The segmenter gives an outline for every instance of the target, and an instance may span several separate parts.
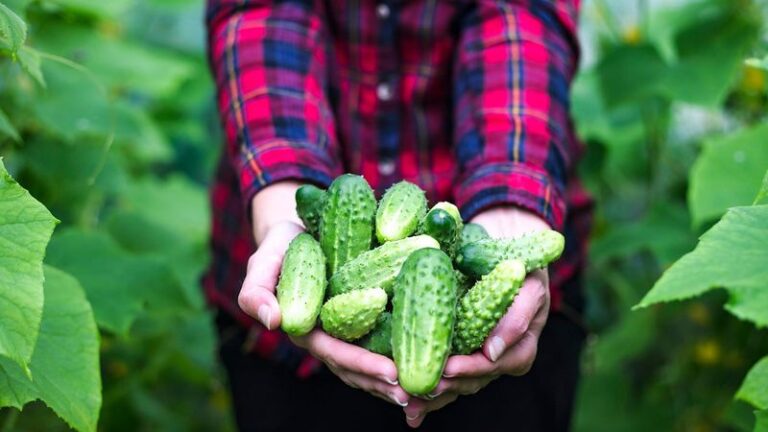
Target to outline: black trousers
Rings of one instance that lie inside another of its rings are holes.
[[[402,408],[347,386],[326,369],[305,381],[298,379],[288,369],[243,351],[245,331],[238,331],[235,324],[220,316],[217,321],[221,338],[220,355],[228,374],[237,424],[240,431],[402,431],[411,430],[405,422]],[[453,403],[436,412],[428,414],[419,431],[568,431],[579,370],[579,359],[585,336],[581,328],[560,314],[551,314],[540,340],[537,358],[530,372],[522,377],[503,376],[497,379],[475,395],[461,397]]]

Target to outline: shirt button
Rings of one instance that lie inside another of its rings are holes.
[[[378,170],[381,175],[388,176],[394,173],[395,169],[395,164],[393,160],[388,158],[380,161],[378,165]]]
[[[376,10],[379,17],[379,18],[384,19],[388,18],[390,14],[390,9],[388,5],[382,3],[378,5]]]
[[[392,89],[390,85],[386,83],[382,83],[378,85],[376,90],[377,96],[381,101],[387,101],[391,100],[393,95],[392,93]]]

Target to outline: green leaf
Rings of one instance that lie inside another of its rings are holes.
[[[751,204],[768,167],[768,122],[743,130],[733,134],[712,139],[704,143],[703,150],[691,170],[688,200],[694,224],[698,225],[720,216],[729,207]]]
[[[57,221],[43,205],[36,200],[9,175],[0,158],[0,354],[9,358],[25,369],[30,360],[36,342],[43,309],[43,270],[42,263],[46,247]]]
[[[118,17],[129,9],[131,2],[130,0],[114,0],[104,1],[82,0],[52,0],[52,2],[72,11],[80,13],[84,15],[100,17]]]
[[[760,326],[768,326],[768,248],[765,243],[768,238],[768,205],[748,207],[738,207],[730,209],[723,218],[701,237],[698,245],[693,251],[683,257],[667,270],[646,295],[637,307],[645,307],[656,303],[687,299],[716,288],[724,288],[729,292],[730,296],[726,309],[741,319],[749,320]]]
[[[20,141],[20,137],[17,130],[10,121],[4,112],[0,108],[0,136],[4,135],[9,137],[18,142]]]
[[[44,88],[46,83],[41,67],[41,57],[38,51],[30,47],[24,46],[17,52],[17,58],[23,70],[27,73]]]
[[[0,40],[5,41],[13,53],[17,52],[24,42],[26,38],[27,32],[26,24],[20,17],[4,4],[0,3]]]
[[[755,411],[756,422],[755,425],[754,432],[768,432],[768,410],[763,410],[761,411]]]
[[[121,334],[127,334],[134,320],[149,307],[155,310],[165,312],[183,311],[189,308],[182,287],[170,268],[162,260],[152,257],[133,255],[123,250],[111,239],[102,233],[73,229],[68,229],[54,236],[49,247],[47,262],[71,273],[80,280],[93,307],[97,323],[103,328]]]
[[[96,431],[101,402],[101,382],[99,366],[99,337],[91,308],[78,281],[66,273],[49,266],[45,266],[45,302],[39,336],[30,365],[32,379],[28,378],[17,365],[0,357],[0,406],[12,406],[20,409],[26,403],[39,398],[72,427],[79,431]]]
[[[629,103],[637,103],[638,100],[657,95],[667,72],[667,66],[656,48],[651,45],[618,45],[604,55],[597,67],[596,71],[601,87],[603,97],[608,107]]]
[[[740,399],[749,403],[762,410],[768,410],[768,355],[757,362],[750,370],[736,394],[736,398]]]
[[[768,171],[766,171],[766,173],[763,179],[762,185],[760,190],[757,195],[754,201],[753,200],[753,205],[759,204],[759,203],[767,198],[768,198]]]

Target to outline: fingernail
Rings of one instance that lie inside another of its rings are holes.
[[[431,393],[426,396],[430,399],[433,399],[437,397],[442,393],[438,392],[435,392],[437,393]]]
[[[271,321],[271,310],[268,305],[261,305],[257,311],[257,315],[259,319],[266,328],[271,331],[270,325]]]
[[[498,336],[494,336],[491,340],[489,346],[489,353],[492,361],[494,362],[498,359],[505,349],[505,344],[502,338]]]
[[[382,376],[381,379],[391,385],[398,385],[398,383],[397,379],[393,380],[386,376]]]
[[[409,416],[411,415],[406,414],[406,419],[409,420],[414,420],[420,417],[420,413],[416,413],[414,416]]]
[[[398,405],[402,407],[407,407],[408,403],[407,401],[405,402],[399,400],[398,397],[393,394],[389,394],[390,398]]]

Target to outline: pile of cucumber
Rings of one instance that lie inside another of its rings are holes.
[[[335,179],[326,191],[307,184],[296,191],[297,211],[307,230],[291,242],[286,253],[277,290],[277,296],[282,315],[282,330],[293,335],[304,335],[315,327],[318,317],[323,330],[336,338],[354,342],[369,350],[394,359],[402,388],[413,395],[426,395],[436,387],[449,354],[468,354],[478,350],[512,302],[528,272],[545,266],[559,257],[564,247],[564,237],[556,231],[539,231],[512,239],[491,239],[481,226],[462,222],[458,209],[451,203],[441,202],[428,209],[425,193],[416,185],[403,181],[389,188],[377,204],[373,191],[363,177],[346,174]]]

